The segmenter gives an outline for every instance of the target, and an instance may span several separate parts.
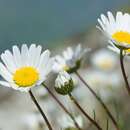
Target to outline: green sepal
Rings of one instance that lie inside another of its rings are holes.
[[[74,84],[72,79],[70,79],[68,83],[67,81],[64,86],[61,86],[61,88],[55,87],[56,92],[62,95],[67,95],[72,92],[74,88]]]
[[[68,69],[67,72],[70,74],[75,72],[80,68],[81,64],[81,60],[79,60],[75,63],[77,64],[73,67]]]

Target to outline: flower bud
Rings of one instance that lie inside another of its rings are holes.
[[[55,82],[55,88],[56,92],[62,95],[66,95],[72,92],[73,88],[74,88],[74,84],[72,79],[70,75],[66,72],[65,71],[61,71],[57,77],[56,81]]]

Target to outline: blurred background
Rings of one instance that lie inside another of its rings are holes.
[[[97,19],[101,13],[106,13],[107,11],[111,11],[114,13],[117,11],[130,12],[130,0],[62,0],[5,0],[0,0],[0,54],[6,49],[10,49],[14,44],[20,45],[24,43],[29,44],[34,43],[43,45],[43,47],[51,49],[53,54],[59,54],[68,46],[75,46],[80,42],[83,46],[92,48],[91,53],[86,57],[85,66],[80,70],[82,75],[84,75],[85,79],[89,82],[104,100],[114,114],[118,119],[122,130],[129,130],[130,127],[129,124],[130,119],[129,104],[126,99],[127,99],[126,93],[123,86],[124,85],[121,77],[119,65],[118,56],[106,48],[107,43],[102,35],[96,28],[97,23]],[[26,94],[11,90],[7,88],[0,87],[0,130],[40,130],[38,123],[40,117],[35,116],[35,108],[28,95]],[[98,103],[96,103],[95,99],[92,99],[92,95],[88,92],[84,93],[84,89],[77,89],[74,93],[77,98],[81,101],[85,109],[86,105],[90,107],[86,110],[93,116],[93,110],[96,110],[98,120],[102,125],[105,129],[107,117]],[[49,114],[47,115],[53,114],[54,119],[51,119],[54,124],[59,125],[58,121],[59,109],[60,109],[55,103],[47,94],[44,90],[36,90],[36,94],[41,95],[40,99],[43,103],[46,110]],[[83,119],[81,119],[83,123],[81,123],[83,128],[87,128],[89,124]],[[59,97],[64,100],[65,104],[70,107],[69,102],[62,97]],[[110,121],[110,130],[115,130],[114,129]],[[78,85],[76,86],[81,86],[81,83],[76,79]],[[110,57],[110,64],[105,64],[108,60]],[[126,66],[129,66],[129,61],[126,60]],[[76,112],[75,107],[70,109]],[[57,121],[53,122],[56,116]],[[77,113],[76,116],[80,116]],[[102,59],[102,54],[104,56]],[[60,126],[61,128],[65,126]]]

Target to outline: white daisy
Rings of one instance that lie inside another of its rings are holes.
[[[0,83],[2,86],[11,87],[17,90],[24,91],[29,91],[30,89],[31,88],[37,85],[39,85],[44,81],[45,81],[47,76],[51,70],[52,68],[53,60],[54,62],[53,58],[50,58],[50,51],[48,50],[44,50],[46,51],[42,52],[42,48],[40,45],[36,46],[37,45],[33,44],[28,48],[26,44],[23,44],[21,48],[21,52],[19,49],[15,44],[12,48],[12,54],[11,51],[7,50],[3,53],[1,54],[1,58],[3,62],[2,64],[0,61],[0,72],[1,76],[6,80],[4,81],[0,81]]]
[[[90,70],[86,72],[86,74],[84,70],[85,75],[84,73],[83,76],[84,74],[84,77],[90,86],[92,86],[94,91],[98,93],[99,95],[100,93],[100,95],[104,101],[108,101],[111,97],[112,99],[113,94],[114,96],[116,91],[118,92],[118,89],[119,91],[122,85],[122,79],[120,73],[117,71],[109,72],[105,72],[101,71],[93,70],[90,69]]]
[[[116,66],[118,61],[117,56],[115,55],[110,51],[106,49],[101,49],[97,51],[92,55],[91,60],[92,63],[96,68],[107,71],[113,70]]]
[[[55,81],[55,90],[60,94],[65,95],[70,93],[70,91],[71,93],[74,87],[73,81],[71,77],[67,72],[63,71],[61,71],[58,75]]]
[[[108,39],[110,44],[114,44],[115,46],[119,48],[126,49],[130,48],[130,15],[127,13],[117,12],[116,14],[116,18],[114,18],[113,14],[110,12],[107,13],[107,18],[105,15],[101,14],[101,18],[99,19],[98,20],[98,21],[100,25],[100,27],[98,26],[99,29],[106,35]]]
[[[58,117],[58,122],[62,129],[63,127],[63,129],[70,128],[75,128],[75,125],[72,119],[67,115],[63,114],[59,119]],[[77,116],[76,118],[75,116],[75,119],[80,128],[83,128],[83,118],[81,116]]]
[[[85,53],[91,49],[82,49],[81,45],[80,44],[74,49],[73,49],[70,47],[69,47],[63,52],[63,56],[57,55],[55,58],[55,62],[53,68],[54,72],[58,72],[62,70],[64,70],[68,72],[72,72],[76,70],[80,67],[80,63]]]

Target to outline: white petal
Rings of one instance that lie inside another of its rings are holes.
[[[28,48],[26,44],[23,44],[21,48],[21,53],[22,65],[25,66],[27,65],[28,55]]]
[[[18,90],[22,92],[27,92],[33,87],[28,86],[30,87],[20,87],[14,83],[10,83],[10,85],[13,89]]]
[[[48,62],[50,54],[50,52],[51,51],[47,50],[45,51],[41,54],[40,61],[38,67],[39,72],[41,70],[43,70],[44,72],[45,67]]]
[[[1,54],[1,58],[4,63],[9,71],[12,73],[16,70],[16,68],[13,57],[10,51],[6,50],[5,53]]]
[[[74,55],[75,53],[75,57],[77,57],[78,59],[79,55],[83,52],[81,52],[82,48],[81,49],[81,44],[79,44],[76,48]]]
[[[55,61],[60,64],[65,65],[65,59],[62,57],[58,55],[56,56],[55,57]]]
[[[62,70],[64,65],[62,65],[56,62],[54,62],[54,64],[52,68],[53,72],[56,73],[57,73]]]
[[[37,55],[36,50],[36,45],[34,44],[32,44],[29,49],[28,56],[28,65],[32,66],[34,64],[36,53]]]
[[[9,83],[4,81],[0,81],[0,86],[9,87],[11,87]]]
[[[16,66],[18,68],[22,66],[21,57],[20,51],[18,47],[16,45],[14,46],[13,47],[13,54]]]
[[[107,17],[103,14],[101,14],[101,19],[104,25],[108,25],[109,23]]]
[[[103,23],[100,19],[98,19],[98,23],[99,23],[101,27],[100,30],[102,28],[104,31],[106,29],[105,25]]]
[[[64,59],[67,60],[71,59],[72,58],[74,53],[71,47],[68,47],[63,53]]]
[[[36,55],[34,65],[34,67],[37,67],[39,63],[40,59],[41,51],[42,51],[42,47],[39,45],[36,50]]]
[[[46,77],[41,77],[41,79],[37,82],[37,86],[41,85],[46,79]]]
[[[118,55],[120,52],[121,51],[117,48],[109,45],[108,48],[108,49],[112,50],[112,51],[117,53]]]
[[[49,74],[52,69],[54,61],[54,58],[50,58],[46,66],[45,65],[45,69],[43,69],[39,70],[41,74],[41,77],[45,77]]]
[[[12,76],[7,69],[1,62],[0,64],[0,73],[3,78],[9,82],[12,82]]]
[[[112,33],[115,29],[115,19],[112,13],[110,12],[108,12],[108,17],[110,25],[111,31]]]

